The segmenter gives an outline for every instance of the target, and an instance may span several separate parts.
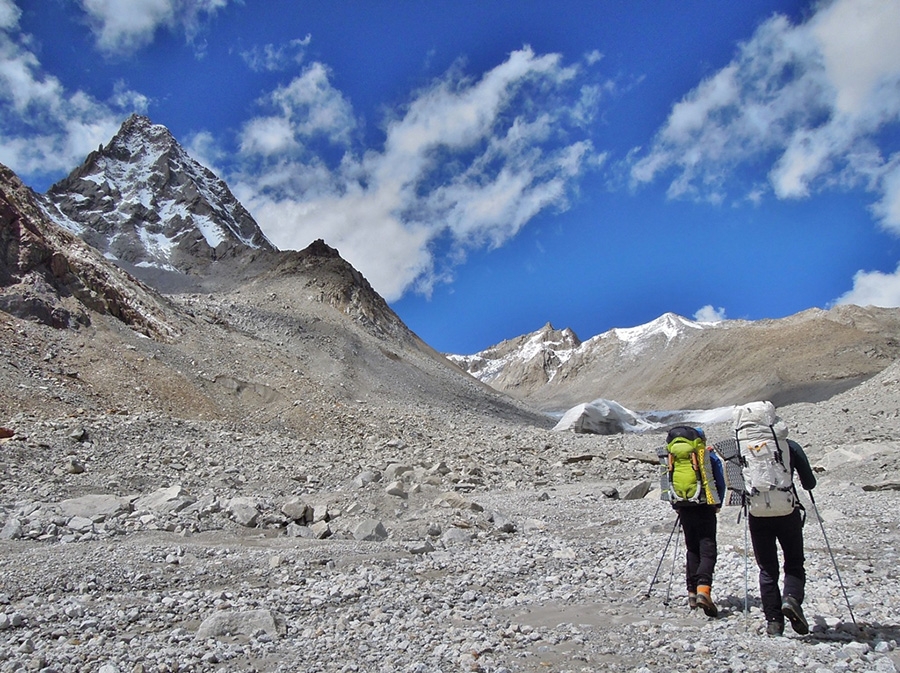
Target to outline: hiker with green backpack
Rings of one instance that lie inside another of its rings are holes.
[[[725,495],[726,486],[722,464],[718,457],[706,444],[706,438],[702,429],[685,426],[675,426],[668,431],[666,442],[667,499],[677,512],[684,536],[686,551],[686,566],[685,575],[690,609],[700,607],[708,617],[717,617],[718,610],[711,596],[712,579],[717,558],[716,517]]]
[[[816,484],[816,478],[801,446],[787,437],[787,427],[777,415],[774,405],[766,400],[737,406],[733,409],[733,421],[744,486],[744,503],[748,516],[747,520],[755,558],[759,569],[759,584],[762,606],[767,624],[766,631],[769,636],[783,636],[785,617],[789,620],[795,633],[806,634],[810,631],[801,607],[804,598],[806,578],[804,563],[803,527],[805,516],[793,482],[793,472],[797,473],[803,488],[811,492]],[[783,592],[779,587],[778,545],[782,550],[784,575]]]

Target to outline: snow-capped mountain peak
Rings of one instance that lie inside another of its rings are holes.
[[[693,321],[671,312],[668,312],[645,324],[630,328],[616,328],[605,334],[614,336],[620,340],[637,347],[660,334],[665,338],[667,343],[691,330],[701,330],[715,325],[715,323],[703,323]]]
[[[730,322],[695,322],[674,313],[666,313],[645,324],[630,328],[615,328],[597,335],[583,342],[569,329],[557,330],[548,323],[542,329],[504,342],[473,355],[447,355],[449,359],[481,381],[506,392],[528,396],[558,380],[571,381],[578,377],[578,371],[592,367],[592,363],[609,360],[620,366],[655,353],[659,353],[706,330],[729,327]]]
[[[557,330],[548,322],[542,329],[525,336],[525,340],[518,350],[519,356],[524,360],[529,360],[549,350],[557,353],[570,351],[578,346],[581,342],[572,330],[568,328]]]
[[[107,145],[90,154],[82,165],[66,178],[52,186],[44,196],[43,203],[48,215],[58,224],[82,237],[111,260],[132,269],[147,268],[184,271],[196,266],[198,257],[212,261],[244,248],[275,250],[247,210],[238,202],[225,183],[189,155],[166,128],[141,115],[131,115]]]
[[[546,382],[554,376],[560,364],[568,359],[571,354],[582,343],[576,335],[569,327],[558,331],[548,322],[539,330],[513,339],[507,340],[488,349],[472,355],[446,355],[449,359],[463,369],[484,382],[492,383],[499,376],[513,370],[520,377],[542,379]],[[522,374],[523,370],[529,370],[531,374]]]

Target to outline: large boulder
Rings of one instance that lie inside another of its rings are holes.
[[[568,410],[553,429],[557,431],[568,430],[580,433],[605,435],[620,434],[626,432],[640,432],[653,429],[654,425],[646,421],[636,413],[611,400],[597,399],[592,402],[580,404]]]

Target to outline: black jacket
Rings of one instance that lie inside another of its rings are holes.
[[[810,491],[816,486],[817,481],[808,459],[801,446],[796,442],[789,439],[788,443],[790,451],[790,455],[792,471],[796,471],[803,489]]]

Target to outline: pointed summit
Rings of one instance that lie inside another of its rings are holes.
[[[108,144],[91,153],[80,167],[48,190],[43,199],[47,212],[58,224],[80,236],[110,259],[134,274],[157,283],[162,275],[207,275],[215,261],[238,257],[250,251],[275,251],[247,210],[239,203],[225,183],[189,155],[166,128],[141,115],[131,115]]]
[[[513,393],[542,386],[552,380],[561,366],[566,362],[581,344],[580,340],[570,328],[556,329],[549,321],[539,330],[503,342],[473,355],[446,355],[449,360],[478,379],[498,389]]]
[[[711,324],[695,322],[672,312],[668,312],[645,324],[630,328],[616,328],[610,332],[623,342],[627,342],[636,347],[641,347],[655,337],[664,336],[666,344],[691,330],[702,330],[712,326]]]

